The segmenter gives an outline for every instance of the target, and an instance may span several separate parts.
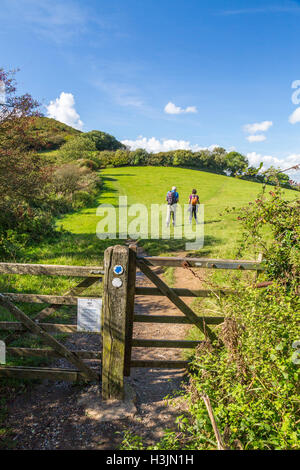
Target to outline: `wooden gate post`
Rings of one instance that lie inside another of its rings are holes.
[[[136,272],[136,254],[134,250],[126,246],[116,245],[106,249],[104,255],[104,272],[103,313],[102,332],[103,342],[102,365],[102,400],[113,399],[124,400],[124,375],[130,375],[131,346],[133,322],[134,300]]]

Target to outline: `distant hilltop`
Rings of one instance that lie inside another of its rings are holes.
[[[113,136],[105,132],[96,130],[90,131],[85,133],[59,121],[52,118],[44,117],[36,117],[32,126],[32,132],[38,132],[43,141],[42,146],[39,150],[57,150],[71,138],[81,135],[89,135],[92,139],[94,135],[96,141],[97,139],[98,146],[97,150],[110,150],[125,149],[125,146]]]

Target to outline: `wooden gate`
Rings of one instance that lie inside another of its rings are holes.
[[[36,378],[45,379],[75,381],[79,380],[100,381],[100,373],[83,362],[89,359],[102,359],[102,399],[124,399],[124,376],[129,376],[131,367],[169,368],[186,368],[189,362],[182,360],[131,360],[132,348],[137,347],[184,348],[195,348],[201,341],[161,339],[133,339],[133,322],[188,324],[195,325],[204,334],[205,338],[214,341],[217,337],[211,326],[222,323],[225,317],[197,316],[181,297],[208,297],[211,293],[210,289],[193,290],[169,287],[150,267],[165,266],[191,268],[229,269],[263,271],[261,261],[231,260],[222,260],[202,258],[152,257],[138,257],[134,247],[116,245],[106,249],[104,256],[104,268],[93,266],[65,266],[34,264],[0,263],[0,274],[10,274],[83,277],[81,282],[61,296],[17,293],[0,293],[0,306],[9,311],[16,321],[0,321],[0,331],[6,331],[10,334],[5,339],[8,354],[21,357],[37,356],[42,357],[63,357],[76,367],[67,369],[40,367],[0,366],[0,377]],[[79,297],[86,289],[103,278],[102,351],[70,350],[55,338],[51,333],[77,333],[77,325],[45,323],[45,319],[63,305],[76,305]],[[137,295],[165,296],[184,314],[180,316],[147,315],[134,314],[134,300]],[[36,335],[51,349],[10,347],[11,342],[26,332]],[[24,302],[49,304],[32,319],[13,303]],[[153,287],[136,287],[136,272],[137,268],[153,283]],[[216,293],[224,295],[233,292],[227,289],[219,289]]]
[[[134,248],[117,245],[106,249],[104,260],[103,337],[102,379],[102,394],[104,399],[124,399],[124,376],[129,376],[131,367],[170,368],[183,368],[189,366],[187,361],[131,360],[132,347],[195,348],[201,341],[158,339],[136,339],[132,337],[134,322],[154,323],[177,323],[194,324],[211,341],[217,340],[216,334],[209,325],[215,325],[224,322],[224,317],[197,316],[181,297],[208,297],[212,291],[203,289],[195,290],[170,288],[150,267],[157,266],[163,266],[218,269],[252,270],[258,272],[263,270],[261,261],[231,260],[221,260],[204,258],[138,257]],[[184,315],[182,316],[134,315],[134,299],[135,295],[166,296]],[[153,283],[155,287],[136,287],[136,267]],[[233,292],[228,289],[220,289],[217,294],[224,295]]]
[[[56,324],[43,322],[45,319],[63,305],[76,305],[79,294],[102,278],[103,272],[103,267],[72,266],[10,263],[0,263],[0,274],[10,274],[60,276],[85,277],[81,282],[62,296],[18,293],[0,293],[0,306],[9,311],[16,321],[0,321],[0,331],[12,332],[5,339],[5,344],[9,345],[13,341],[26,332],[36,335],[50,348],[42,349],[11,347],[7,347],[6,352],[11,355],[22,357],[62,357],[69,361],[77,369],[48,368],[44,367],[0,366],[0,377],[34,378],[73,381],[84,380],[99,381],[100,374],[83,361],[87,359],[101,359],[101,351],[69,350],[50,333],[77,333],[77,325]],[[14,302],[23,302],[49,304],[46,308],[42,309],[33,319],[24,313]]]

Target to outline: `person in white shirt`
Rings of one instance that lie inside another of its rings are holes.
[[[168,205],[167,208],[166,226],[168,227],[170,224],[171,218],[171,214],[172,216],[173,222],[172,222],[174,227],[176,223],[176,206],[179,200],[179,195],[177,191],[175,186],[173,186],[171,190],[167,192],[166,199]]]

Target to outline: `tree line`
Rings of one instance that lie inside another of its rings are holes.
[[[129,166],[167,166],[188,168],[211,172],[215,173],[273,185],[279,184],[283,187],[290,189],[299,189],[299,186],[294,182],[290,180],[289,176],[272,167],[265,172],[261,172],[262,164],[257,168],[250,166],[247,157],[236,151],[227,152],[223,147],[216,147],[212,150],[205,149],[194,152],[190,150],[176,150],[156,153],[148,152],[144,149],[131,150],[119,142],[113,137],[106,133],[106,144],[108,148],[103,151],[103,132],[97,131],[92,131],[71,139],[60,147],[59,153],[63,159],[69,161],[78,160],[80,165],[84,165],[94,170],[98,170],[103,168]]]

